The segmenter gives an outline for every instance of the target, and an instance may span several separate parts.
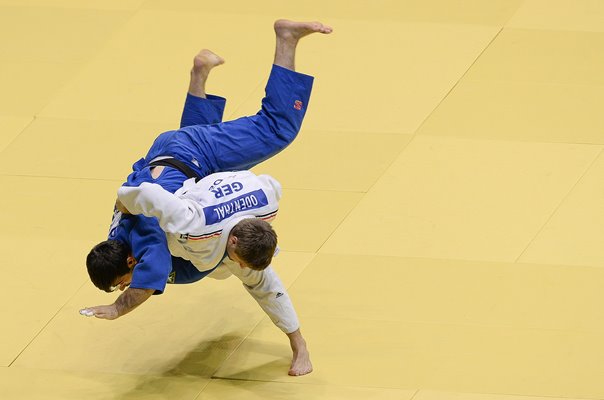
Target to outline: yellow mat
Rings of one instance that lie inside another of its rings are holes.
[[[4,279],[0,300],[0,399],[264,399],[489,400],[604,399],[604,294],[604,22],[604,6],[597,0],[413,0],[264,2],[175,0],[0,0],[0,218],[0,266]],[[298,70],[316,77],[303,131],[289,148],[253,169],[276,177],[284,187],[276,226],[282,250],[273,263],[296,307],[315,371],[303,377],[287,376],[292,354],[287,339],[269,320],[236,279],[202,281],[191,285],[171,286],[128,315],[113,322],[79,316],[81,307],[114,302],[116,295],[100,292],[89,282],[84,261],[90,247],[106,238],[118,187],[159,133],[178,127],[194,54],[207,47],[226,58],[226,64],[212,72],[206,91],[227,97],[225,120],[257,113],[274,52],[273,20],[280,17],[322,21],[335,27],[332,36],[304,38],[295,59]]]

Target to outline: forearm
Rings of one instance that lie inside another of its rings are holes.
[[[156,291],[152,289],[146,289],[128,288],[118,297],[114,303],[117,311],[118,317],[126,314],[133,310],[148,299]]]
[[[91,307],[80,310],[80,314],[91,317],[93,316],[102,319],[113,320],[128,313],[148,299],[155,291],[154,289],[145,289],[127,288],[116,300],[113,304]]]
[[[227,263],[229,270],[243,282],[245,288],[256,301],[277,327],[287,334],[293,332],[299,328],[299,323],[298,318],[290,298],[284,286],[274,270],[270,266],[263,271],[255,271],[248,269],[241,269],[237,263]]]

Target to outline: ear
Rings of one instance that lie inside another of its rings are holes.
[[[231,234],[228,239],[228,242],[232,245],[236,245],[238,241],[238,238],[235,236]]]
[[[131,255],[129,255],[127,259],[127,265],[129,269],[133,269],[137,262],[137,260]]]

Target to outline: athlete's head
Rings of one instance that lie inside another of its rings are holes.
[[[91,280],[96,287],[107,292],[111,292],[118,288],[122,290],[129,285],[132,275],[132,270],[136,262],[130,251],[129,247],[123,243],[115,240],[107,240],[96,245],[89,253],[86,260],[87,269]]]
[[[243,267],[247,267],[256,270],[263,270],[270,265],[273,256],[277,245],[277,235],[269,223],[257,218],[250,218],[242,220],[234,226],[229,235],[227,246],[227,251],[229,256],[232,260],[237,262]]]

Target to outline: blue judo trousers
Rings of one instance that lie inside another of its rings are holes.
[[[261,109],[256,115],[240,118],[232,121],[222,122],[226,99],[209,94],[205,100],[188,94],[182,116],[180,129],[163,133],[157,137],[146,156],[133,164],[133,171],[128,177],[125,186],[138,186],[144,182],[154,182],[172,193],[179,189],[187,178],[179,169],[166,167],[157,179],[152,178],[150,162],[159,157],[172,157],[184,163],[201,177],[217,172],[248,169],[280,152],[294,140],[299,131],[309,102],[313,81],[313,77],[273,65],[265,91]],[[199,271],[188,261],[170,255],[165,234],[161,229],[156,219],[138,215],[125,215],[115,210],[108,239],[121,241],[130,247],[132,254],[137,261],[130,287],[155,290],[157,295],[164,291],[166,283],[189,283],[199,280],[211,271]]]

